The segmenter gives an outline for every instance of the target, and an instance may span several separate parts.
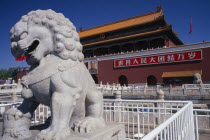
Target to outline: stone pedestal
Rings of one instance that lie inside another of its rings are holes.
[[[123,124],[119,124],[115,122],[106,122],[106,127],[102,129],[100,129],[94,132],[90,133],[82,133],[74,132],[72,131],[70,136],[66,137],[65,140],[125,140],[126,138],[125,129]],[[36,134],[40,131],[34,131],[33,129],[34,136],[30,138],[23,140],[35,140]]]
[[[94,132],[90,134],[86,134],[72,133],[72,137],[71,135],[70,137],[66,139],[69,140],[124,140],[126,139],[124,125],[115,123],[113,122],[107,122],[106,125],[106,127],[100,130]]]

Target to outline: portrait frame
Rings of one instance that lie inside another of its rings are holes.
[[[88,69],[91,75],[92,74],[98,74],[98,61],[94,59],[95,60],[89,60],[88,63]]]

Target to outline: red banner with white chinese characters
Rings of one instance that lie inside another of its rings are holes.
[[[125,67],[132,66],[147,65],[156,64],[167,63],[180,62],[189,61],[202,60],[202,51],[200,50],[192,50],[194,51],[177,52],[165,54],[160,54],[149,56],[145,56],[133,58],[122,59],[114,60],[114,67]]]

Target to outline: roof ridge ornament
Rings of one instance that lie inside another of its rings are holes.
[[[157,12],[163,11],[162,10],[162,5],[158,5],[157,8]]]

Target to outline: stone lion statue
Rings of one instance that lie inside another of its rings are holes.
[[[66,136],[70,135],[71,129],[81,133],[88,133],[97,129],[105,126],[105,123],[102,117],[103,107],[103,97],[101,92],[97,91],[95,84],[92,78],[83,62],[84,57],[82,51],[83,48],[80,42],[80,39],[75,27],[69,19],[65,18],[63,14],[55,12],[51,10],[38,10],[30,12],[22,17],[19,22],[17,22],[10,32],[11,46],[11,52],[15,57],[19,57],[24,54],[27,58],[26,61],[31,67],[29,73],[22,78],[22,86],[23,84],[22,96],[24,100],[20,107],[8,110],[4,116],[4,132],[3,139],[7,140],[12,139],[20,139],[27,138],[31,136],[29,129],[30,125],[30,120],[39,104],[43,104],[49,106],[51,110],[51,120],[49,128],[41,131],[36,138],[38,140],[64,140]]]
[[[194,79],[193,83],[196,84],[202,84],[202,82],[201,75],[199,73],[195,73],[194,75]]]

